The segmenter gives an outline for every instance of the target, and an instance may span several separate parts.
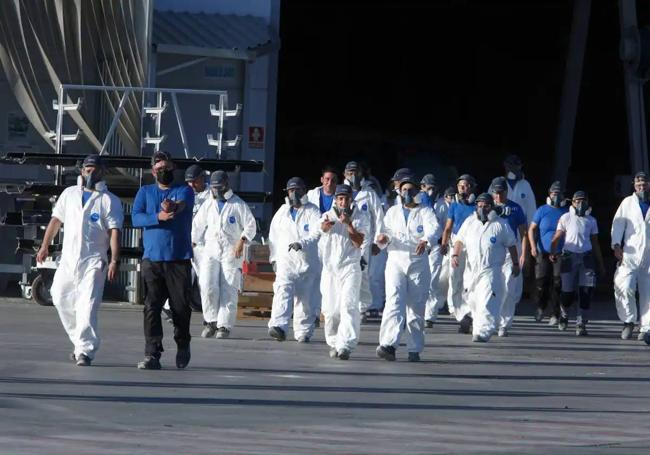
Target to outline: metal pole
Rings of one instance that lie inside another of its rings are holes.
[[[62,137],[63,117],[64,111],[63,106],[63,102],[65,87],[63,86],[59,86],[58,103],[57,120],[56,129],[56,133],[55,138],[56,144],[55,154],[62,154]],[[55,166],[55,184],[58,185],[60,184],[61,176],[61,170],[60,166]]]
[[[131,93],[131,90],[126,90],[123,95],[118,106],[118,108],[114,117],[107,133],[99,155],[103,155],[118,124],[122,113],[124,111],[124,107],[126,100]]]
[[[178,125],[181,139],[184,150],[185,156],[189,160],[189,150],[186,137],[179,105],[177,99],[176,93],[171,93],[171,96]]]

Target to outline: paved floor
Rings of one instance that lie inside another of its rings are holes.
[[[3,301],[0,305],[0,454],[161,454],[165,453],[284,454],[320,453],[343,454],[409,454],[474,452],[601,453],[637,453],[650,448],[650,348],[641,342],[619,340],[619,323],[600,321],[591,324],[590,336],[583,339],[519,316],[511,336],[482,345],[472,344],[468,336],[457,334],[455,325],[446,317],[428,334],[426,350],[420,365],[404,362],[405,352],[398,352],[398,362],[390,363],[374,358],[378,325],[363,325],[362,342],[349,362],[329,359],[321,328],[310,345],[268,340],[263,321],[242,321],[229,340],[193,339],[191,367],[182,372],[173,367],[174,348],[168,341],[162,371],[139,371],[135,367],[142,350],[141,312],[136,308],[106,305],[100,314],[103,345],[93,368],[76,367],[66,360],[70,348],[53,308]],[[193,333],[200,333],[200,315],[193,316]]]

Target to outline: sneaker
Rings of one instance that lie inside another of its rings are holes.
[[[285,331],[280,328],[275,326],[270,328],[269,327],[268,334],[269,336],[279,342],[285,341],[286,337]]]
[[[191,358],[191,354],[189,346],[187,348],[183,349],[178,348],[177,352],[175,362],[176,360],[176,366],[178,369],[182,369],[186,368],[189,363]]]
[[[299,343],[309,343],[310,341],[310,337],[306,336],[302,336],[297,339],[298,344]]]
[[[558,323],[558,328],[560,331],[564,331],[567,329],[568,325],[568,318],[564,317],[560,317]]]
[[[498,331],[498,336],[501,337],[508,337],[508,329],[504,327],[500,327]]]
[[[576,336],[587,336],[588,334],[586,327],[584,324],[580,324],[576,326]]]
[[[84,354],[80,354],[80,355],[76,357],[76,365],[79,366],[90,366],[91,364],[91,359],[87,356]]]
[[[425,323],[425,328],[433,328],[434,325],[434,321],[430,320],[426,320]]]
[[[624,323],[624,327],[621,333],[621,339],[626,340],[628,340],[632,338],[633,332],[635,327],[635,323]]]
[[[384,359],[388,361],[395,361],[396,357],[395,353],[396,351],[394,347],[390,346],[385,346],[379,345],[376,349],[376,355],[380,358]]]
[[[480,335],[473,335],[472,340],[472,342],[476,342],[485,343],[488,341],[488,338]]]
[[[536,311],[534,318],[536,322],[542,322],[542,321],[544,317],[544,310],[541,308],[537,308]]]
[[[214,337],[217,330],[216,325],[213,323],[207,323],[204,327],[203,332],[202,330],[201,337],[203,338],[207,338]]]
[[[171,310],[164,308],[162,310],[163,319],[164,317],[165,321],[171,324],[173,324],[173,319]]]
[[[638,337],[637,335],[637,340],[640,341],[644,341],[645,333],[646,332],[639,332]]]
[[[161,365],[159,359],[152,356],[145,356],[144,360],[138,363],[137,366],[138,369],[149,370],[159,370],[161,369]]]
[[[329,351],[329,357],[332,358],[336,358],[338,357],[338,353],[336,349],[332,348]]]
[[[351,352],[350,350],[343,348],[345,349],[341,349],[338,353],[338,358],[341,360],[349,360]]]
[[[72,362],[76,362],[76,358],[74,352],[72,353],[70,353],[68,357]]]
[[[420,357],[419,353],[415,352],[409,352],[408,355],[408,361],[411,362],[418,362],[420,361]]]
[[[643,341],[648,345],[650,345],[650,332],[645,332],[644,335]]]
[[[461,319],[460,324],[458,331],[460,333],[468,334],[471,333],[473,321],[472,317],[468,314],[467,314]]]
[[[229,337],[230,333],[230,330],[224,327],[220,327],[217,329],[216,338],[220,339],[224,339]]]
[[[549,320],[548,325],[553,326],[554,326],[558,325],[559,321],[558,317],[554,315],[549,318]]]

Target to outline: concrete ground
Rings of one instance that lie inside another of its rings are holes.
[[[456,325],[446,316],[427,335],[427,345],[421,364],[406,363],[404,348],[398,351],[398,362],[389,363],[375,358],[379,325],[363,325],[361,343],[349,362],[328,358],[321,328],[311,344],[271,341],[266,335],[265,321],[240,321],[229,340],[200,339],[200,314],[193,315],[192,362],[187,370],[176,370],[173,359],[176,349],[167,337],[162,371],[140,371],[134,367],[142,356],[143,337],[140,308],[106,304],[100,314],[103,345],[92,368],[75,367],[67,358],[71,349],[54,309],[3,299],[0,306],[0,451],[5,454],[304,454],[411,454],[480,452],[543,453],[640,453],[650,448],[650,348],[641,342],[619,340],[620,323],[602,320],[591,323],[589,337],[576,338],[573,330],[562,332],[524,316],[518,317],[510,338],[493,338],[488,344],[471,344],[469,336],[456,333]]]

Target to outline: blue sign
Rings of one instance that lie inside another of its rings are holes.
[[[368,205],[364,203],[361,208],[362,208],[363,211],[367,211],[368,209]]]
[[[417,231],[418,233],[422,233],[423,231],[423,227],[424,226],[421,225],[417,226]]]
[[[490,238],[490,242],[493,244],[496,244],[497,238],[494,236]]]
[[[235,216],[230,216],[228,221],[229,221],[230,224],[235,224],[236,220]]]
[[[523,200],[526,196],[526,194],[525,193],[521,193],[521,197]]]
[[[98,213],[92,213],[90,216],[90,220],[94,222],[96,222],[98,221],[100,217]]]

